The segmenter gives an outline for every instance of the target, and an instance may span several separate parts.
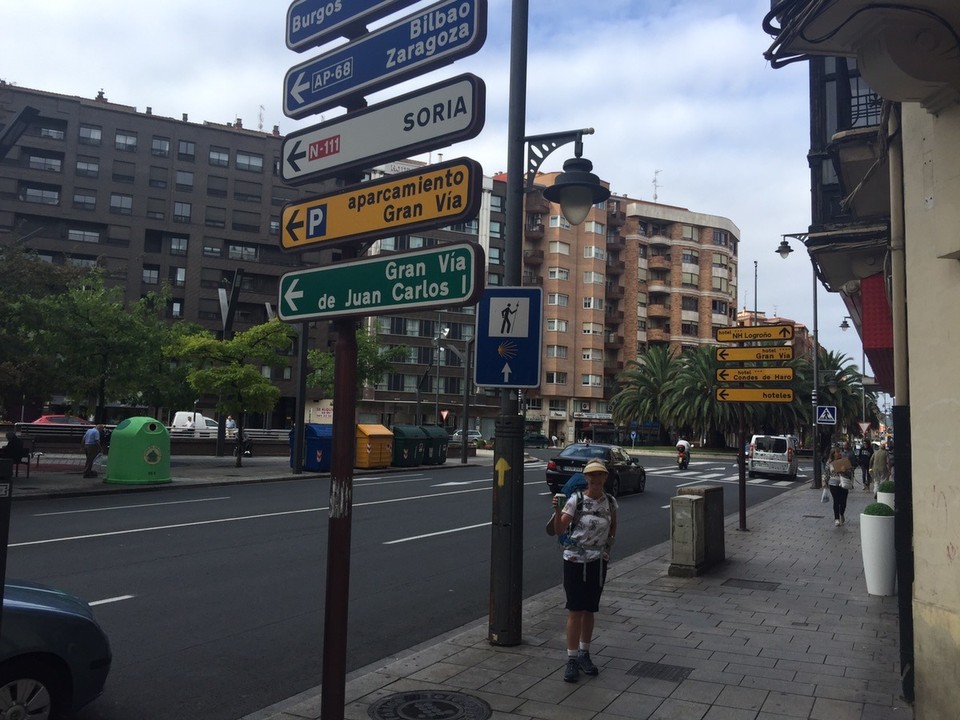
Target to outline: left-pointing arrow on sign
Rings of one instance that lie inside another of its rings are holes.
[[[300,279],[294,278],[284,295],[285,302],[289,305],[290,309],[294,312],[299,310],[295,301],[303,298],[304,292],[296,289]]]
[[[293,168],[295,172],[300,172],[301,169],[297,161],[302,160],[307,156],[306,152],[300,150],[301,142],[297,139],[290,153],[287,157],[288,164]]]

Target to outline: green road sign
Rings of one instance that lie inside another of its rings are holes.
[[[716,380],[723,382],[779,382],[792,381],[794,377],[794,368],[724,368],[716,370]]]
[[[715,399],[721,402],[756,402],[779,403],[791,403],[794,398],[793,390],[789,388],[756,389],[752,388],[723,388],[715,388]]]
[[[766,340],[779,340],[783,341],[792,339],[794,335],[794,326],[785,324],[774,325],[720,328],[716,329],[716,341],[721,342],[736,342]]]
[[[475,243],[453,243],[419,251],[381,256],[287,273],[280,280],[278,314],[282,321],[295,322],[318,318],[334,318],[386,314],[400,311],[468,305],[477,302],[484,288],[483,277],[485,262],[483,249]]]
[[[770,347],[727,348],[723,347],[716,348],[715,353],[716,360],[723,362],[762,361],[776,361],[789,360],[793,358],[793,346],[775,346]]]

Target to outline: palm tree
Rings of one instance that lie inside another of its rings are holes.
[[[655,346],[648,349],[635,360],[629,361],[626,369],[617,376],[617,383],[623,387],[611,398],[610,407],[613,421],[618,424],[626,424],[632,420],[651,420],[660,422],[660,441],[665,442],[667,437],[662,415],[662,406],[665,388],[679,368],[679,364],[667,346]]]
[[[853,364],[850,358],[842,353],[831,351],[822,351],[819,355],[818,405],[837,407],[837,425],[820,425],[821,448],[829,448],[835,431],[851,436],[859,434],[858,421],[861,415],[862,393],[862,376],[857,366]]]
[[[716,373],[719,367],[714,346],[702,346],[682,354],[679,370],[665,387],[666,395],[663,405],[664,415],[673,426],[696,433],[695,437],[703,437],[707,446],[725,445],[724,435],[738,430],[740,420],[735,404],[717,401],[715,391],[717,386]]]

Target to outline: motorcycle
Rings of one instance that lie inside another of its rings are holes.
[[[684,470],[688,468],[689,462],[689,454],[682,446],[677,448],[678,453],[677,458],[678,469]]]

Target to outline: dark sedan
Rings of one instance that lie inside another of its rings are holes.
[[[574,473],[581,472],[589,460],[597,459],[604,463],[610,472],[604,490],[615,497],[625,492],[643,492],[645,488],[646,474],[638,459],[633,458],[623,447],[615,445],[588,443],[576,443],[567,446],[561,453],[548,461],[546,472],[546,481],[553,493],[560,492],[565,483]]]

